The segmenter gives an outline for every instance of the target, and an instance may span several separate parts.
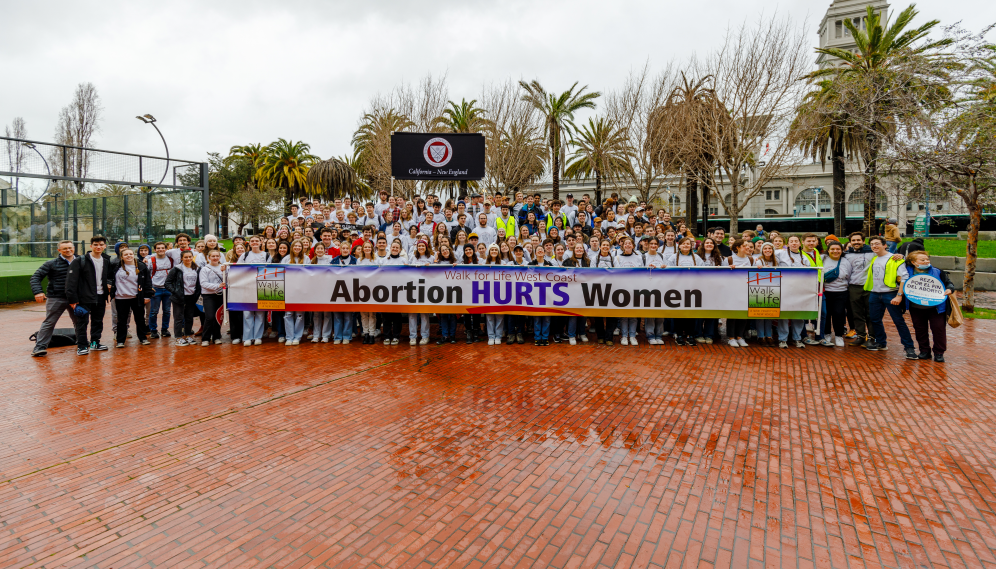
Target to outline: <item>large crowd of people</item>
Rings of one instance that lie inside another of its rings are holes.
[[[934,308],[911,304],[903,295],[903,282],[913,274],[931,274],[942,281],[949,296],[954,289],[946,273],[932,266],[921,242],[908,243],[898,254],[896,237],[853,233],[846,237],[766,233],[761,225],[728,238],[723,227],[707,228],[702,238],[694,236],[684,221],[636,200],[623,201],[615,194],[597,206],[587,195],[576,201],[570,193],[563,202],[520,193],[488,199],[476,194],[443,204],[432,195],[412,201],[382,193],[376,202],[361,204],[346,198],[329,203],[310,201],[290,206],[290,215],[248,237],[236,236],[227,251],[212,234],[196,242],[182,232],[171,241],[132,247],[119,241],[110,256],[104,236],[92,237],[89,251],[77,256],[72,241],[59,243],[59,256],[43,264],[30,280],[37,301],[46,303],[46,317],[37,335],[33,356],[45,356],[57,320],[67,311],[74,322],[79,356],[108,348],[101,343],[106,306],[111,306],[115,346],[125,348],[131,320],[139,343],[173,337],[176,347],[220,344],[225,336],[218,321],[227,267],[234,264],[427,265],[515,265],[582,268],[645,267],[822,267],[823,296],[821,320],[725,319],[726,344],[739,349],[755,345],[843,347],[847,344],[874,351],[887,350],[888,340],[883,322],[886,312],[896,327],[906,358],[944,362],[946,302]],[[488,345],[523,344],[528,336],[538,346],[587,343],[639,346],[641,330],[646,344],[659,346],[671,338],[677,345],[691,347],[721,341],[722,321],[715,319],[640,318],[438,314],[437,344],[457,342],[459,324],[466,342],[487,341]],[[259,311],[229,312],[231,343],[258,347],[267,337],[291,347],[306,341],[343,345],[359,339],[365,344],[398,345],[402,340],[406,316],[400,313]],[[429,344],[433,314],[407,314],[408,345]],[[908,310],[915,331],[918,352],[904,316]]]

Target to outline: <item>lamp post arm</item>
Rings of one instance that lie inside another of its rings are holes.
[[[32,150],[36,152],[43,161],[44,165],[45,163],[47,173],[51,176],[51,172],[48,164],[41,152],[35,146],[31,146]],[[37,203],[40,199],[46,195],[50,187],[51,183],[51,178],[49,178],[45,189],[42,195],[38,198],[32,203]]]
[[[164,173],[159,183],[161,185],[165,177],[169,170],[169,161],[170,163],[169,155],[169,151],[168,146],[163,135],[154,122],[149,122],[155,128],[157,132],[160,136],[164,144],[166,152],[167,164],[164,169]]]

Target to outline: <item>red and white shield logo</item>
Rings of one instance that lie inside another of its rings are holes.
[[[453,149],[449,142],[443,138],[437,137],[429,140],[426,144],[423,150],[423,155],[426,162],[435,167],[441,167],[447,164],[452,159]]]

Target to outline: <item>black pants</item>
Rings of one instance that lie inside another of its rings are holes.
[[[384,335],[386,339],[396,339],[400,338],[402,327],[402,314],[398,313],[384,313]]]
[[[922,353],[931,353],[930,337],[932,333],[934,344],[932,353],[942,355],[946,352],[946,321],[947,313],[938,313],[936,308],[919,308],[911,307],[909,313],[913,324],[916,340]]]
[[[205,320],[201,340],[210,342],[221,339],[221,326],[217,319],[217,313],[223,304],[223,299],[222,294],[202,294]]]
[[[193,323],[197,313],[196,306],[197,297],[190,295],[179,298],[174,295],[171,299],[174,315],[174,333],[178,336],[193,336]],[[182,321],[182,326],[179,325]]]
[[[134,315],[134,319],[136,323],[136,331],[138,339],[142,340],[146,339],[148,333],[145,318],[145,313],[144,298],[138,297],[127,299],[116,299],[114,300],[118,317],[118,321],[116,333],[116,342],[120,344],[126,343],[129,321],[129,315]]]
[[[90,341],[99,342],[101,338],[103,329],[103,320],[106,308],[106,295],[100,295],[97,303],[79,303],[88,310],[88,314],[83,316],[77,315],[75,319],[75,327],[78,348],[85,348],[89,346]],[[88,323],[90,327],[90,335],[88,341],[87,330]]]
[[[616,326],[617,320],[615,317],[595,317],[593,320],[597,339],[605,341],[611,341],[613,337],[613,332]]]
[[[826,317],[829,321],[835,336],[839,338],[843,337],[845,333],[845,325],[847,309],[850,305],[850,295],[849,291],[824,291],[827,313]]]
[[[863,285],[849,285],[849,299],[852,311],[853,328],[858,336],[865,336],[867,332],[867,325],[869,317],[869,304],[870,292],[863,290]]]
[[[727,319],[727,337],[731,339],[736,338],[744,338],[746,330],[750,321],[746,319]]]
[[[243,311],[229,311],[230,335],[233,340],[241,340],[243,333]]]
[[[677,336],[693,336],[695,329],[696,319],[682,318],[680,319],[674,319],[674,334]]]
[[[463,323],[467,334],[473,333],[475,338],[480,335],[480,324],[483,319],[481,315],[477,314],[465,314],[463,317]]]

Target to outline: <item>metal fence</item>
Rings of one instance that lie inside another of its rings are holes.
[[[4,182],[0,188],[0,257],[53,257],[59,241],[67,239],[86,246],[93,235],[104,235],[110,244],[119,241],[153,243],[181,232],[197,237],[207,233],[209,193],[206,163],[149,156],[0,137],[0,178]]]

